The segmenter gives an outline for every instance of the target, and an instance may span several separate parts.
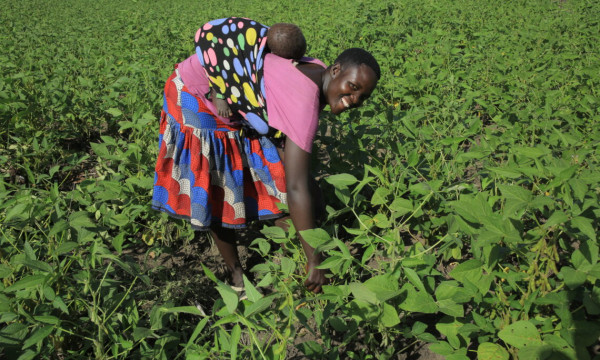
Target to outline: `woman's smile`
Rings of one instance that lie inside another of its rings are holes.
[[[377,78],[375,72],[369,67],[363,64],[356,66],[348,66],[343,70],[339,64],[335,64],[331,69],[331,78],[327,84],[325,91],[326,100],[330,107],[331,112],[337,115],[348,109],[360,106],[371,94],[377,83]]]

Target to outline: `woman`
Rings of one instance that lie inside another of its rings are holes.
[[[235,289],[243,290],[243,270],[237,254],[235,229],[244,228],[249,220],[279,218],[285,215],[277,208],[277,203],[287,203],[292,221],[297,231],[315,228],[315,219],[310,185],[309,162],[312,143],[317,129],[319,113],[327,104],[334,115],[359,105],[370,96],[380,77],[380,69],[372,54],[354,47],[345,51],[328,67],[319,60],[305,57],[298,62],[271,54],[264,54],[264,81],[269,130],[267,135],[240,132],[240,124],[230,119],[220,117],[215,106],[206,96],[210,90],[209,81],[197,55],[193,55],[178,65],[165,86],[164,104],[160,122],[160,149],[156,167],[153,207],[172,216],[189,220],[195,230],[210,231],[231,275],[231,282]],[[299,236],[307,258],[308,275],[305,284],[308,290],[318,293],[327,281],[324,271],[316,268],[323,258]],[[276,133],[284,133],[284,138],[273,138]]]

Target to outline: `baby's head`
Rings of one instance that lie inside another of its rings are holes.
[[[306,48],[306,41],[299,27],[293,24],[285,23],[277,23],[270,27],[267,34],[267,45],[270,49],[272,53],[278,56],[289,59],[299,59],[305,54]]]

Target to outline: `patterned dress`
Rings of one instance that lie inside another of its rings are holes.
[[[286,192],[284,167],[274,144],[266,136],[250,137],[241,136],[239,128],[221,121],[207,106],[202,98],[191,93],[184,83],[176,67],[166,84],[164,91],[164,102],[160,120],[159,151],[156,167],[152,205],[154,209],[165,212],[174,217],[187,219],[195,230],[207,230],[212,224],[230,228],[243,228],[249,220],[268,219],[280,217],[283,213],[277,208],[277,203],[286,203]]]
[[[211,86],[216,92],[218,97],[226,100],[234,113],[238,113],[260,134],[265,134],[269,131],[263,73],[264,57],[267,51],[267,33],[268,27],[250,19],[234,17],[212,20],[204,25],[197,31],[195,38],[196,53],[210,80]]]

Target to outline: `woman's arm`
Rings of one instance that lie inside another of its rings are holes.
[[[321,291],[321,286],[327,283],[327,278],[325,278],[325,271],[314,267],[319,266],[323,258],[298,234],[301,231],[315,228],[315,215],[313,209],[313,199],[311,198],[309,165],[310,163],[310,154],[299,147],[287,137],[285,147],[284,164],[285,170],[288,205],[292,221],[296,229],[307,258],[307,266],[308,276],[305,282],[307,289],[316,293]]]

